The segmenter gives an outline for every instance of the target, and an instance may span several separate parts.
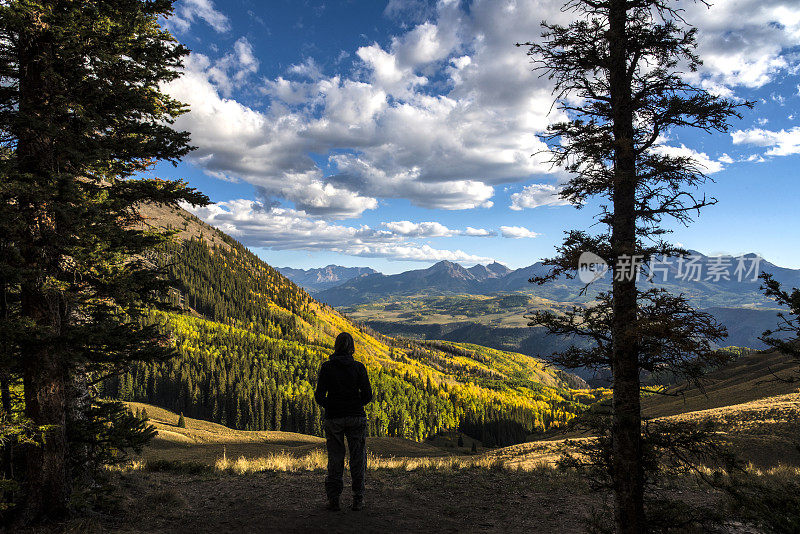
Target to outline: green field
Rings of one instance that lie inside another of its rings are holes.
[[[525,327],[529,321],[523,316],[531,309],[547,309],[555,311],[569,307],[572,303],[560,303],[548,299],[522,293],[511,293],[491,296],[481,295],[441,295],[437,296],[419,295],[394,297],[354,306],[345,306],[338,309],[356,321],[381,321],[414,324],[444,324],[463,321],[468,321],[496,327]]]

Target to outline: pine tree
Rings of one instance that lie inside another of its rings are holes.
[[[144,422],[150,421],[149,420],[149,416],[146,407],[143,407],[141,412],[140,419]]]
[[[475,441],[472,442],[471,451],[473,453],[477,453],[477,446]]]
[[[459,433],[458,440],[458,447],[464,447],[464,443],[463,436],[460,434]]]
[[[761,273],[760,277],[763,281],[762,289],[767,297],[771,298],[784,309],[778,313],[778,324],[775,328],[765,331],[760,339],[768,346],[783,353],[792,356],[796,361],[800,362],[800,320],[800,289],[796,288],[789,290],[783,289],[780,283],[769,273]],[[791,382],[800,381],[800,373],[793,376],[778,376],[780,380]]]
[[[0,198],[4,254],[0,254],[3,290],[14,302],[13,313],[3,317],[3,333],[13,340],[2,361],[3,375],[23,381],[25,413],[38,446],[25,447],[25,521],[65,515],[74,481],[84,480],[92,465],[109,456],[99,453],[104,447],[138,443],[148,432],[108,431],[110,425],[133,425],[134,418],[124,417],[89,394],[89,378],[137,360],[167,357],[170,351],[163,335],[138,320],[147,308],[166,302],[167,284],[152,251],[167,238],[144,225],[138,208],[147,204],[207,203],[207,198],[188,188],[183,182],[133,178],[161,159],[175,163],[190,150],[188,133],[173,130],[171,124],[186,108],[161,91],[163,84],[179,76],[182,58],[189,52],[158,24],[160,18],[171,14],[171,0],[67,1],[36,2],[14,0],[0,4],[0,68],[4,81],[0,90]]]
[[[579,310],[562,318],[538,313],[532,323],[546,326],[554,333],[581,335],[591,341],[595,350],[574,349],[560,355],[561,359],[585,360],[587,365],[609,365],[613,378],[611,475],[615,499],[615,522],[617,533],[640,533],[646,530],[641,432],[640,378],[642,356],[650,352],[662,358],[663,352],[646,344],[671,336],[679,346],[693,338],[692,326],[705,325],[711,340],[720,331],[695,314],[683,299],[639,290],[629,263],[647,263],[653,258],[687,253],[665,241],[662,221],[667,217],[688,225],[692,214],[717,201],[694,193],[706,178],[695,158],[660,151],[666,133],[672,128],[693,127],[710,132],[727,130],[730,117],[738,116],[737,105],[690,84],[679,70],[681,65],[695,72],[701,63],[694,52],[696,29],[687,26],[670,0],[569,0],[565,7],[579,19],[567,26],[544,24],[543,42],[519,44],[527,47],[536,67],[552,79],[560,107],[571,119],[550,126],[544,137],[550,147],[553,162],[573,175],[559,195],[579,207],[596,195],[605,199],[599,219],[607,231],[593,236],[581,231],[569,231],[557,257],[545,261],[553,268],[550,274],[534,281],[542,283],[562,275],[572,276],[582,252],[594,252],[612,267],[612,292],[602,297],[604,306],[595,310]],[[662,313],[647,317],[640,309],[661,301],[686,314],[664,324],[670,317]],[[582,313],[604,325],[592,331],[583,330],[580,321]],[[679,327],[675,334],[661,329],[667,323]],[[680,353],[679,360],[696,348],[704,351],[704,343]]]
[[[182,428],[186,428],[186,424],[184,416],[182,412],[181,412],[177,423],[177,427]]]

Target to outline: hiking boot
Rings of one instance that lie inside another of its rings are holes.
[[[352,505],[352,510],[355,511],[359,511],[364,509],[364,502],[363,497],[354,497],[354,499]]]
[[[326,507],[326,510],[333,511],[339,511],[341,510],[340,506],[339,499],[329,499],[328,503]]]

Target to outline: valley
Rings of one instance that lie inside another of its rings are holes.
[[[171,247],[173,276],[182,283],[174,312],[152,314],[150,321],[172,334],[177,353],[171,361],[139,365],[102,385],[105,395],[124,400],[135,414],[145,413],[158,434],[142,453],[109,474],[124,491],[111,497],[113,511],[91,520],[91,528],[128,532],[217,530],[246,531],[266,528],[280,517],[282,532],[365,530],[458,530],[468,523],[486,531],[519,530],[581,532],[592,510],[604,507],[604,499],[577,473],[556,468],[564,453],[595,437],[573,424],[593,404],[608,397],[608,390],[591,388],[578,377],[547,366],[540,357],[561,346],[525,324],[524,314],[532,309],[561,310],[574,303],[521,292],[482,294],[457,293],[396,295],[336,309],[319,302],[228,237],[182,212],[151,218],[178,230],[180,239]],[[794,442],[800,433],[800,392],[795,384],[773,378],[798,372],[798,363],[781,354],[740,351],[733,362],[709,374],[702,390],[674,385],[668,395],[650,394],[643,399],[643,414],[652,422],[714,423],[719,441],[736,454],[751,475],[766,485],[799,475],[800,455]],[[352,333],[377,393],[368,409],[368,507],[363,514],[332,516],[322,510],[322,482],[326,464],[320,412],[312,398],[316,370],[330,352],[335,334],[344,330]],[[691,505],[730,506],[725,497],[702,486],[695,477],[683,473],[660,483],[660,494]],[[746,309],[750,336],[769,309]],[[152,510],[143,521],[136,512],[144,506]]]
[[[585,294],[579,293],[584,286],[579,280],[563,278],[541,286],[529,283],[528,278],[545,274],[546,268],[539,262],[523,269],[511,270],[499,264],[477,265],[468,269],[444,260],[428,268],[388,276],[377,273],[355,277],[329,289],[315,293],[315,297],[334,306],[348,317],[385,335],[425,340],[439,339],[478,344],[541,358],[567,347],[569,342],[545,334],[541,328],[529,328],[525,316],[535,310],[561,311],[576,305],[589,305],[598,291],[607,291],[610,286],[605,278],[593,283]],[[777,327],[779,309],[759,291],[760,282],[749,279],[679,280],[676,268],[667,273],[673,277],[670,282],[653,284],[675,293],[685,294],[695,306],[709,313],[727,329],[727,336],[719,347],[746,347],[757,350],[766,347],[760,339],[764,331]],[[800,284],[800,271],[778,267],[759,259],[758,267],[772,273],[790,287]],[[737,260],[732,257],[709,257],[693,251],[701,271],[721,261],[733,268]],[[742,261],[755,261],[756,255],[744,255]],[[587,380],[592,375],[577,371]]]
[[[605,392],[587,390],[583,380],[545,365],[543,361],[519,353],[456,343],[422,343],[406,338],[385,336],[356,323],[316,300],[228,236],[208,226],[186,212],[150,208],[150,224],[177,231],[177,239],[165,251],[173,260],[167,268],[182,289],[172,295],[176,310],[150,314],[149,322],[174,338],[176,356],[169,361],[138,364],[101,384],[103,395],[127,401],[147,402],[193,417],[244,430],[289,431],[321,436],[321,411],[312,398],[317,371],[332,349],[334,337],[343,330],[355,336],[358,358],[366,364],[377,397],[368,407],[369,435],[401,437],[421,441],[440,432],[456,428],[491,446],[523,442],[530,433],[564,426]]]

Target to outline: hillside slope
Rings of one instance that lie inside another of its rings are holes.
[[[385,337],[353,323],[330,307],[321,304],[230,237],[208,226],[186,212],[150,208],[151,224],[177,230],[180,240],[167,247],[165,261],[171,275],[183,288],[172,296],[179,311],[167,314],[153,313],[150,319],[172,334],[179,355],[166,363],[141,364],[104,384],[104,394],[130,401],[150,402],[189,416],[247,430],[285,430],[321,435],[321,414],[312,397],[318,367],[332,350],[333,338],[341,331],[351,332],[356,340],[357,358],[366,364],[376,391],[376,399],[368,408],[370,435],[404,437],[419,440],[444,430],[459,428],[490,444],[506,444],[521,440],[532,431],[563,425],[593,399],[593,394],[570,389],[566,376],[546,368],[542,362],[525,356],[465,347],[431,346]]]
[[[678,387],[668,390],[668,393],[681,394],[673,396],[654,395],[644,399],[642,405],[643,412],[646,417],[661,417],[742,404],[762,399],[796,392],[800,383],[781,379],[799,376],[800,366],[797,361],[782,353],[772,351],[741,356],[731,363],[711,373],[705,378],[703,391],[695,387],[684,390]]]
[[[157,435],[143,451],[143,460],[148,461],[169,461],[194,462],[211,465],[223,457],[234,459],[243,458],[260,458],[272,454],[287,453],[296,457],[301,457],[318,450],[324,450],[325,440],[320,437],[300,433],[280,431],[257,431],[237,430],[215,423],[186,417],[184,429],[177,426],[179,415],[171,411],[149,404],[129,402],[128,405],[132,411],[146,410],[149,424],[155,427]],[[401,438],[368,437],[368,446],[370,453],[377,456],[392,457],[433,457],[448,454],[444,449],[428,444]]]

